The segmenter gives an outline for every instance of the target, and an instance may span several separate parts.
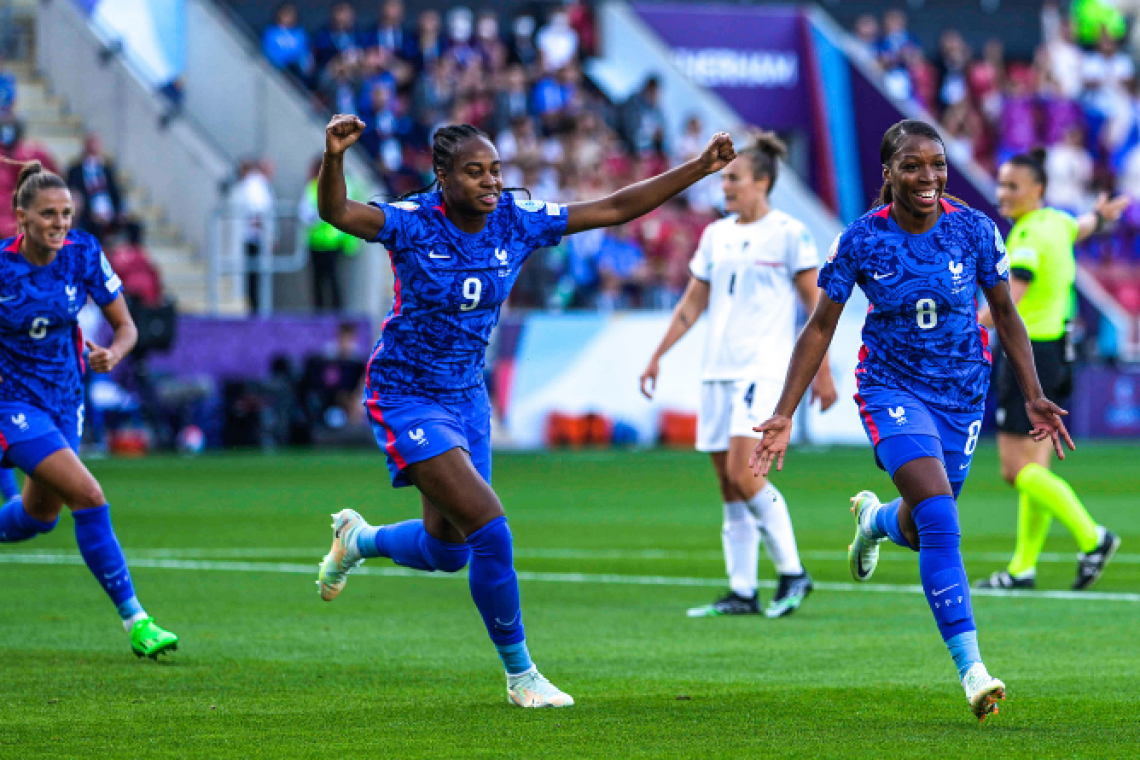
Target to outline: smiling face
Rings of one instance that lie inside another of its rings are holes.
[[[1040,207],[1045,188],[1035,177],[1033,172],[1029,167],[1007,162],[999,169],[997,197],[999,212],[1005,217],[1014,221]]]
[[[947,162],[943,145],[939,142],[928,137],[912,136],[907,138],[883,169],[884,180],[890,184],[894,202],[912,217],[926,218],[937,213],[947,181]]]
[[[464,214],[489,214],[496,209],[503,187],[500,158],[494,145],[485,137],[473,136],[463,141],[456,150],[450,170],[436,172],[441,183],[444,199],[448,207]]]
[[[36,194],[29,208],[16,208],[17,222],[29,242],[42,251],[58,252],[63,246],[72,221],[73,209],[71,194],[66,188],[43,188]]]

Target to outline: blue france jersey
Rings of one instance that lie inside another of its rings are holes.
[[[81,379],[83,343],[76,317],[90,295],[100,307],[112,303],[121,293],[121,284],[94,237],[82,231],[73,230],[68,233],[65,244],[50,264],[41,267],[31,264],[19,252],[20,237],[0,241],[0,401],[29,403],[48,412],[71,410],[83,399]]]
[[[976,289],[989,289],[1008,279],[1009,261],[995,224],[981,212],[943,200],[943,214],[931,230],[918,236],[904,232],[889,215],[889,206],[874,210],[849,226],[837,239],[819,276],[819,285],[836,303],[846,302],[856,284],[864,291],[871,305],[862,331],[863,345],[856,373],[860,387],[883,387],[907,390],[930,406],[951,411],[970,411],[983,408],[991,367],[987,332],[977,323]]]
[[[368,386],[371,393],[426,395],[446,400],[462,397],[483,386],[484,354],[499,313],[527,257],[537,249],[557,244],[566,230],[568,214],[566,205],[515,199],[505,191],[482,232],[468,235],[445,218],[441,193],[433,192],[391,204],[376,204],[385,212],[386,224],[376,239],[389,250],[395,279],[394,299],[369,363]]]

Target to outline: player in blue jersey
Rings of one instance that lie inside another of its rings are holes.
[[[111,524],[108,505],[99,484],[76,455],[85,418],[82,382],[84,341],[76,317],[90,295],[115,331],[111,345],[103,348],[86,340],[91,371],[108,372],[133,348],[138,334],[122,297],[121,284],[95,239],[85,232],[69,230],[74,209],[66,183],[33,160],[20,171],[13,202],[21,235],[0,242],[0,447],[3,466],[19,468],[27,475],[23,495],[8,499],[0,510],[0,544],[22,541],[54,529],[64,503],[72,510],[78,546],[87,566],[115,604],[137,655],[153,657],[176,648],[178,637],[157,626],[138,601],[123,553]]]
[[[953,658],[972,711],[980,720],[997,711],[997,701],[1005,696],[1005,684],[989,675],[980,657],[968,583],[961,555],[957,503],[978,440],[991,366],[986,333],[976,321],[976,288],[984,290],[999,337],[1024,395],[1035,440],[1051,438],[1057,455],[1063,459],[1062,441],[1074,448],[1060,417],[1066,413],[1042,395],[1026,330],[1015,308],[1008,285],[1009,260],[995,225],[989,218],[944,194],[947,178],[946,151],[936,130],[924,122],[908,120],[895,124],[885,133],[880,150],[885,182],[878,207],[848,227],[836,241],[820,274],[820,300],[797,342],[779,402],[772,417],[756,429],[764,434],[753,455],[754,470],[766,475],[774,461],[781,470],[795,410],[829,346],[844,305],[857,284],[871,303],[864,325],[856,401],[878,465],[889,473],[901,496],[884,505],[868,490],[852,498],[858,529],[848,557],[852,573],[858,582],[871,579],[883,539],[918,552],[922,585],[937,626]]]
[[[360,204],[346,199],[342,154],[365,129],[357,117],[338,115],[329,123],[318,191],[320,217],[343,231],[388,247],[395,278],[394,301],[368,365],[365,401],[379,445],[385,450],[394,487],[416,485],[422,496],[423,518],[373,528],[351,509],[334,515],[334,542],[321,566],[318,584],[323,598],[330,601],[343,590],[347,573],[368,557],[388,557],[400,565],[426,571],[455,572],[468,566],[470,592],[506,670],[509,699],[521,707],[563,707],[575,702],[536,671],[526,648],[510,532],[501,503],[491,487],[491,409],[483,378],[484,355],[492,329],[525,260],[534,250],[557,243],[566,234],[629,222],[727,165],[735,156],[730,138],[724,133],[714,136],[702,155],[670,171],[599,200],[568,205],[517,199],[503,188],[499,155],[487,135],[470,125],[444,126],[434,134],[432,156],[436,182],[411,198],[387,204]]]

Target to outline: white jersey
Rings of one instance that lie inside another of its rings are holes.
[[[709,326],[702,376],[704,381],[784,379],[794,346],[797,308],[797,295],[793,280],[799,272],[820,266],[819,255],[811,235],[802,223],[785,213],[773,209],[758,221],[748,224],[738,224],[735,216],[716,221],[705,229],[690,265],[691,274],[710,285]]]

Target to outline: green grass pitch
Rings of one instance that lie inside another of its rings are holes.
[[[714,599],[724,587],[719,504],[708,459],[692,452],[583,452],[497,455],[495,480],[513,527],[529,645],[541,670],[579,702],[568,710],[524,711],[507,704],[504,677],[461,576],[425,576],[372,559],[333,604],[320,602],[314,581],[317,564],[330,542],[330,513],[353,506],[375,524],[418,516],[418,497],[409,489],[392,491],[379,453],[238,455],[95,462],[143,603],[162,625],[181,634],[182,649],[160,663],[135,659],[110,604],[79,562],[69,517],[50,535],[0,549],[0,757],[565,757],[1138,757],[1140,749],[1140,447],[1085,445],[1059,466],[1097,519],[1123,535],[1123,549],[1091,595],[974,596],[982,651],[990,670],[1010,687],[1000,714],[980,725],[971,715],[917,583],[917,558],[887,546],[871,590],[854,587],[844,555],[854,529],[847,498],[865,486],[892,493],[865,449],[794,450],[775,481],[789,500],[804,561],[820,586],[798,613],[786,619],[686,619],[685,608]],[[967,569],[973,579],[1000,568],[1012,550],[1017,499],[998,478],[995,449],[983,445],[960,503]],[[1076,570],[1071,538],[1055,525],[1038,575],[1041,588],[1065,593]],[[772,580],[771,565],[761,557],[762,576]]]

